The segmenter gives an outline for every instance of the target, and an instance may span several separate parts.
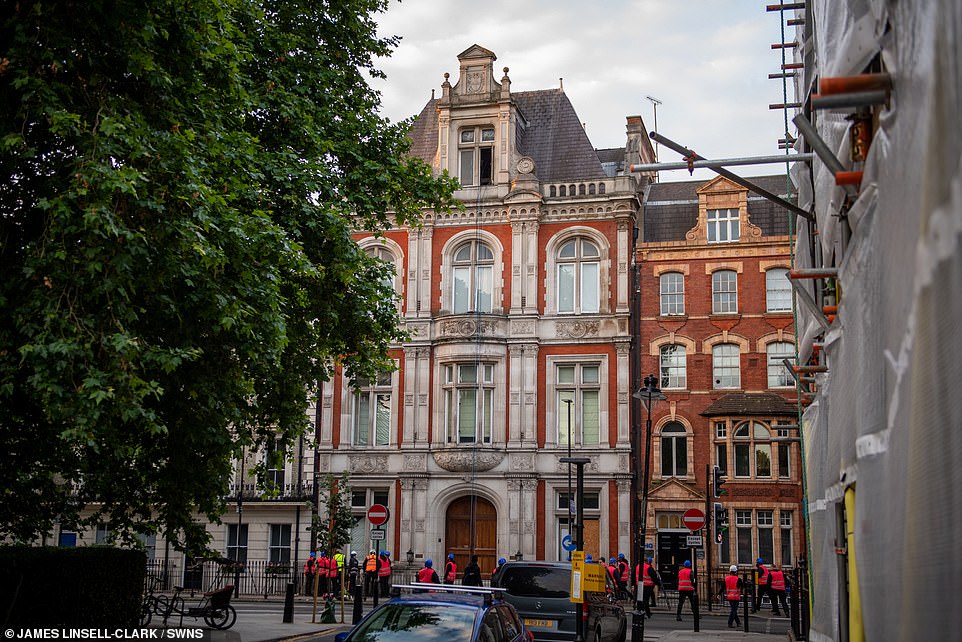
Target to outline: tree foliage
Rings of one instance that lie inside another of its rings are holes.
[[[279,431],[290,443],[306,426],[307,391],[329,376],[335,360],[360,376],[371,377],[388,363],[387,346],[402,336],[382,267],[366,256],[351,238],[352,229],[383,230],[393,221],[415,224],[422,208],[447,209],[454,181],[432,177],[429,166],[408,156],[407,122],[391,123],[378,114],[379,96],[368,85],[378,57],[389,55],[397,39],[377,37],[373,17],[387,0],[302,1],[292,0],[67,0],[60,2],[6,3],[0,13],[0,416],[0,535],[27,540],[50,531],[55,518],[79,526],[105,521],[116,534],[161,531],[192,550],[204,545],[204,531],[192,521],[196,510],[214,520],[221,513],[233,453]]]

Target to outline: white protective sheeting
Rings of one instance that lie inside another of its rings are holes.
[[[811,640],[847,639],[850,614],[866,640],[962,639],[962,609],[952,602],[962,575],[962,340],[962,1],[909,2],[890,0],[808,0],[808,20],[797,40],[816,50],[797,53],[816,68],[806,69],[805,78],[857,75],[878,53],[894,85],[866,160],[859,198],[848,213],[851,235],[846,244],[837,215],[844,200],[829,171],[819,161],[813,162],[813,195],[821,257],[810,251],[807,232],[800,228],[795,266],[838,266],[841,293],[836,321],[823,337],[828,373],[818,377],[818,396],[802,415],[812,586]],[[856,488],[855,545],[862,618],[849,613],[844,564],[837,548],[846,546],[839,520],[846,487]],[[817,131],[849,168],[846,113],[818,112],[812,117]],[[811,355],[811,341],[821,330],[809,309],[797,305],[800,356]],[[809,179],[807,172],[794,169],[792,175],[797,184]]]

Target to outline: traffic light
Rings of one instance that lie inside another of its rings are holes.
[[[720,543],[722,541],[723,533],[728,530],[729,525],[728,516],[728,512],[721,503],[716,502],[714,505],[714,517],[713,522],[715,534],[715,541]]]
[[[713,496],[716,498],[721,497],[726,491],[722,489],[722,487],[726,480],[724,474],[718,465],[713,466],[713,477],[712,481],[713,487]]]

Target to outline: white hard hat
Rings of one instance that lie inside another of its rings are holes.
[[[353,555],[357,555],[357,552],[352,550],[350,554]]]
[[[730,568],[730,572],[734,572],[733,573],[738,571],[738,567],[735,565],[731,565]]]

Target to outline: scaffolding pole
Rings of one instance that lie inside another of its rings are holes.
[[[815,219],[811,213],[739,176],[708,160],[707,168],[778,205],[810,221]],[[653,131],[648,135],[661,144],[677,152],[688,160],[694,162],[706,160],[695,152]],[[785,155],[782,162],[791,159],[791,155]]]
[[[815,155],[811,153],[801,153],[788,155],[784,154],[767,156],[734,158],[711,160],[700,160],[692,162],[691,167],[696,168],[703,168],[750,165],[775,164],[790,162],[804,162],[811,161]],[[640,172],[689,169],[689,163],[683,162],[665,163],[631,164],[629,172]]]

